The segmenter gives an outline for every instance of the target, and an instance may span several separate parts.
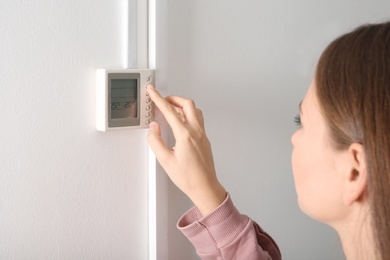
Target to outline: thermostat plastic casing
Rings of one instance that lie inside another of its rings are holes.
[[[154,106],[147,93],[146,88],[148,84],[154,84],[154,70],[144,69],[98,69],[96,72],[96,129],[100,131],[121,130],[147,128],[150,122],[154,120]]]

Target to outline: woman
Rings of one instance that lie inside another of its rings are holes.
[[[300,105],[300,112],[295,121],[300,126],[291,139],[293,145],[292,164],[299,205],[304,212],[315,219],[330,225],[339,233],[346,259],[388,259],[390,255],[390,22],[380,24],[366,25],[338,38],[327,47],[319,60],[314,80]],[[205,133],[202,113],[191,100],[173,96],[163,99],[152,86],[147,86],[151,98],[162,113],[171,127],[176,140],[175,146],[170,150],[162,141],[158,124],[154,122],[150,124],[148,142],[171,179],[196,205],[179,220],[178,226],[194,245],[202,259],[281,259],[280,252],[275,242],[254,221],[238,212],[228,194],[218,180],[216,176],[210,144]]]

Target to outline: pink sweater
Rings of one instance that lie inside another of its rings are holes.
[[[275,241],[253,221],[248,217],[239,213],[232,201],[229,195],[220,206],[207,216],[203,217],[197,208],[194,207],[184,214],[178,222],[178,227],[195,247],[198,255],[203,259],[216,259],[257,260],[274,260],[281,259],[280,251]]]

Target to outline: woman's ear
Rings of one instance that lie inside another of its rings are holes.
[[[348,164],[345,181],[345,187],[343,199],[345,204],[348,206],[352,205],[353,203],[361,200],[367,189],[367,171],[365,153],[363,145],[358,143],[352,143],[348,149],[347,153],[347,162]]]

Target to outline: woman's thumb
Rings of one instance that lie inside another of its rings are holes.
[[[161,133],[159,125],[155,122],[154,121],[149,124],[149,132],[147,136],[147,141],[149,145],[153,151],[161,165],[163,165],[165,161],[169,159],[170,156],[172,156],[171,152],[165,144],[161,136]]]

